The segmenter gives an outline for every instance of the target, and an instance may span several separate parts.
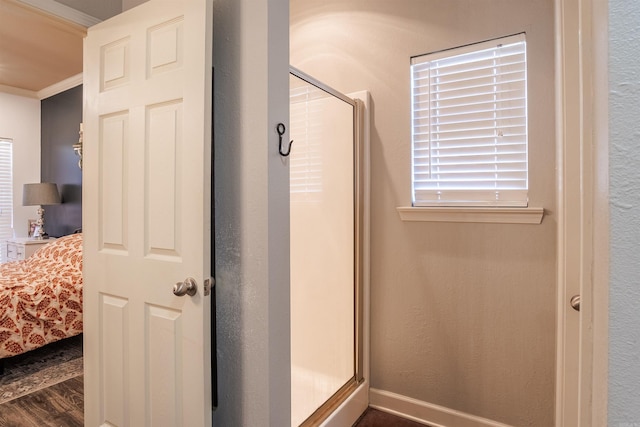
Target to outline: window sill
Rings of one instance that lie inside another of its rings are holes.
[[[397,210],[402,221],[476,223],[528,224],[541,224],[544,213],[544,209],[540,207],[512,208],[450,207],[398,207]]]

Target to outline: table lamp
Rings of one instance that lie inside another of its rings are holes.
[[[59,192],[55,183],[34,183],[30,184],[24,184],[23,191],[23,206],[40,206],[37,212],[39,216],[36,222],[37,227],[36,232],[33,237],[40,239],[46,239],[48,236],[45,231],[44,222],[44,210],[42,206],[60,204],[61,201]]]

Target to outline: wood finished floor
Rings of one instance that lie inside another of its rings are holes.
[[[83,427],[83,376],[79,376],[0,405],[0,427]],[[424,425],[413,421],[401,418],[370,407],[352,427],[425,427]]]
[[[79,376],[0,405],[0,426],[5,427],[83,427],[83,376]]]
[[[425,425],[390,414],[373,408],[368,408],[359,420],[355,423],[353,427],[425,427]]]

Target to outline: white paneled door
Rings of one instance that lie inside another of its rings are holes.
[[[211,299],[206,288],[210,274],[211,130],[212,0],[152,0],[89,29],[84,48],[84,200],[85,426],[211,426],[210,333]],[[187,278],[193,278],[197,287],[195,294],[177,295],[176,283],[184,283]]]

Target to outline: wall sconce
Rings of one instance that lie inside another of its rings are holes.
[[[78,143],[74,144],[73,147],[74,152],[79,156],[79,158],[78,165],[81,170],[82,168],[83,144],[83,123],[80,123],[79,138],[79,139]]]
[[[36,223],[36,234],[33,236],[38,239],[47,239],[48,237],[44,227],[44,210],[42,206],[47,205],[55,205],[61,203],[61,198],[55,183],[35,183],[31,184],[24,184],[23,189],[23,206],[39,206],[37,213],[38,213],[39,217]]]

